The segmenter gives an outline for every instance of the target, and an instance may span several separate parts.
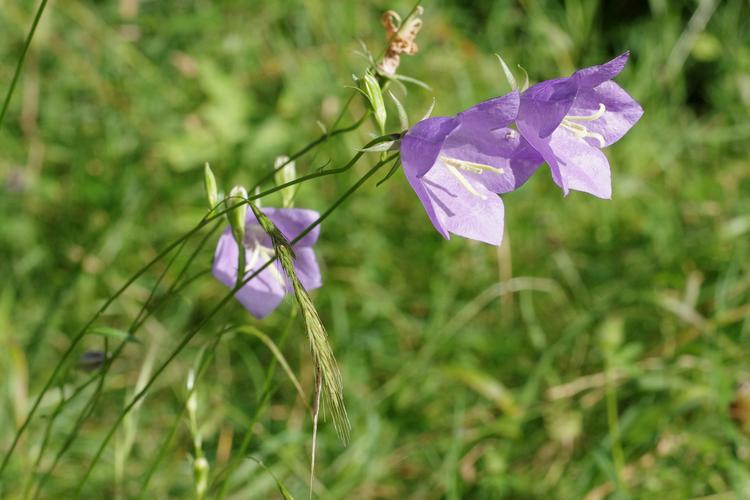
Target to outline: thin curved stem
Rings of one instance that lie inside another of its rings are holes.
[[[3,120],[6,114],[7,110],[18,80],[29,48],[39,22],[47,4],[47,0],[41,0],[23,47],[21,55],[18,60],[10,86],[6,94],[2,108],[0,111],[0,129],[2,126]]]
[[[274,178],[275,174],[281,170],[287,165],[319,145],[325,142],[332,137],[355,130],[364,122],[370,112],[365,112],[358,120],[351,125],[325,133],[295,153],[290,155],[288,159],[273,169],[254,184],[248,191],[252,192],[258,187]],[[335,129],[350,104],[352,99],[350,98],[345,105],[333,125]]]

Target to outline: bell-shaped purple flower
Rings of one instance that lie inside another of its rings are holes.
[[[270,265],[249,281],[238,291],[235,297],[255,317],[262,318],[271,313],[281,302],[285,294],[293,290],[280,264],[276,261]],[[248,211],[245,221],[244,245],[246,252],[245,278],[275,256],[274,249],[270,238],[261,227],[252,211]],[[296,257],[294,269],[302,284],[308,290],[319,288],[322,284],[320,270],[312,247],[317,241],[320,227],[316,227],[293,246]],[[232,234],[231,227],[227,227],[219,239],[215,253],[212,272],[219,281],[231,288],[235,286],[237,280],[238,246]],[[289,241],[294,239],[319,217],[319,213],[313,210],[289,208],[263,208],[262,210]]]
[[[519,105],[519,92],[512,93],[480,103],[452,117],[434,117],[419,122],[407,132],[401,140],[400,151],[405,175],[422,203],[431,221],[440,234],[449,239],[450,233],[496,245],[502,242],[504,214],[503,202],[497,194],[515,190],[523,184],[544,160],[515,130],[508,127],[516,117]]]
[[[553,179],[563,190],[566,195],[570,189],[587,192],[601,198],[611,198],[611,177],[609,163],[600,149],[619,140],[642,116],[644,110],[633,98],[611,79],[622,71],[629,56],[628,51],[607,63],[579,70],[569,77],[545,81],[531,87],[522,94],[517,121],[517,126],[522,135],[543,157],[550,167]]]

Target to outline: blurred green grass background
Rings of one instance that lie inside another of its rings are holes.
[[[321,498],[669,498],[750,496],[750,397],[741,385],[749,380],[750,297],[750,8],[745,0],[607,2],[591,0],[459,1],[426,1],[419,55],[402,58],[401,72],[428,82],[433,92],[413,87],[401,98],[414,121],[437,98],[436,114],[449,114],[509,90],[493,54],[525,67],[533,81],[560,76],[631,49],[631,60],[617,81],[644,105],[645,116],[625,138],[608,150],[615,178],[612,202],[575,193],[564,199],[543,167],[524,188],[506,196],[506,241],[500,249],[457,238],[445,243],[435,232],[401,172],[379,188],[371,182],[325,224],[318,249],[326,285],[314,295],[342,369],[353,441],[344,448],[328,423],[321,427],[315,493]],[[385,42],[379,15],[388,8],[407,13],[410,2],[290,0],[276,2],[119,0],[108,2],[53,1],[45,12],[0,136],[0,447],[3,451],[74,333],[135,271],[205,215],[201,165],[209,160],[223,188],[252,183],[271,168],[275,156],[292,152],[319,135],[318,120],[330,126],[349,94],[350,74],[362,72],[367,62],[355,54],[361,39],[376,53]],[[101,439],[132,393],[140,374],[162,358],[226,291],[206,275],[152,317],[116,364],[95,410],[43,488],[40,498],[63,498],[75,488]],[[187,371],[221,325],[250,322],[278,342],[293,306],[290,300],[268,320],[256,323],[233,301],[171,366],[128,422],[133,445],[120,433],[95,470],[85,496],[131,498],[138,494],[145,473],[183,405]],[[197,393],[205,450],[213,473],[226,466],[257,406],[271,354],[257,339],[236,335],[222,341]],[[278,370],[271,404],[255,425],[249,454],[263,461],[295,496],[306,497],[311,423],[290,381]],[[192,496],[191,439],[183,421],[149,488],[149,498]],[[35,9],[31,2],[1,2],[0,7],[0,81],[6,90]],[[2,497],[19,499],[42,438],[44,418],[39,418],[22,441],[0,489]],[[272,475],[252,460],[244,460],[229,485],[231,498],[267,498],[278,494]],[[347,175],[323,178],[300,188],[298,204],[322,211],[368,167],[363,163]],[[299,171],[345,162],[371,135],[369,125],[298,161]],[[164,266],[149,273],[116,303],[100,323],[127,328]],[[313,383],[307,343],[299,320],[280,347],[309,395]],[[82,399],[65,412],[51,434],[40,470],[49,468],[83,405]],[[212,255],[211,242],[196,261],[194,272],[209,268]],[[365,108],[357,99],[343,123],[354,121]],[[65,387],[84,381],[85,374],[73,372]],[[42,415],[54,409],[55,394],[43,402]],[[85,347],[101,349],[101,337],[91,337]]]

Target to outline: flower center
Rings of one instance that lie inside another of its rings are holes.
[[[252,225],[246,227],[246,232],[243,244],[246,250],[246,258],[245,273],[251,272],[261,259],[270,260],[275,257],[275,252],[273,248],[265,246],[261,243],[266,234],[260,226]],[[267,267],[276,282],[285,287],[286,283],[278,268],[274,263]]]
[[[595,121],[602,117],[606,111],[606,106],[600,102],[598,110],[591,114],[582,116],[570,115],[566,115],[561,122],[561,126],[572,132],[577,137],[582,139],[587,138],[591,138],[599,142],[600,147],[604,147],[606,142],[602,134],[590,131],[583,125],[579,122]]]
[[[462,186],[471,194],[485,200],[487,197],[478,192],[476,189],[462,173],[462,171],[469,172],[481,175],[485,171],[501,174],[505,171],[501,168],[493,167],[488,165],[462,160],[441,155],[439,158],[450,174],[454,176]]]

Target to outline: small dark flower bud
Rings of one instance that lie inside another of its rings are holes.
[[[100,368],[101,368],[106,360],[106,357],[104,353],[100,351],[86,351],[80,355],[78,362],[78,368],[87,372],[91,372]]]

